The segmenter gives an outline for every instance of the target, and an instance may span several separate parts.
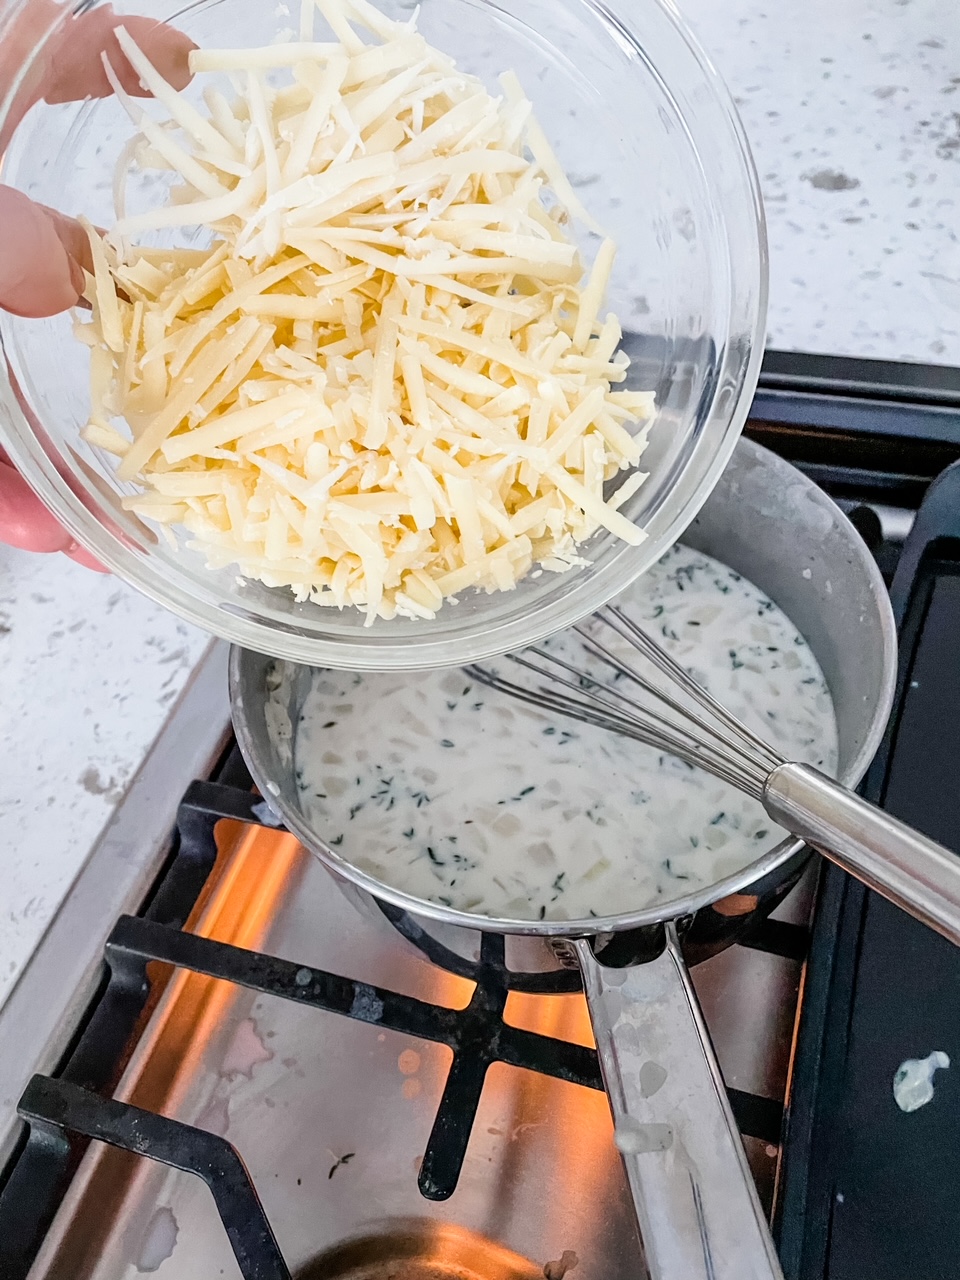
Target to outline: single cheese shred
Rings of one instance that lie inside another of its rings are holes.
[[[93,268],[87,291],[93,317],[76,327],[91,352],[91,416],[83,438],[117,459],[117,476],[138,488],[122,502],[141,518],[183,528],[212,569],[234,566],[245,576],[319,604],[360,608],[367,618],[432,618],[445,600],[467,590],[508,591],[534,567],[560,571],[585,562],[580,547],[600,528],[635,546],[645,534],[619,510],[646,477],[638,468],[653,407],[652,394],[622,389],[628,365],[616,316],[601,314],[616,248],[604,238],[588,270],[569,232],[573,218],[598,231],[569,185],[512,72],[495,97],[406,23],[393,22],[363,0],[304,0],[299,38],[257,49],[194,50],[191,71],[229,77],[230,95],[213,81],[204,88],[205,113],[166,83],[122,26],[116,33],[123,53],[169,119],[159,122],[126,94],[108,61],[104,70],[139,132],[121,154],[114,185],[117,221],[105,240],[89,226]],[[125,189],[131,167],[172,171],[178,182],[166,207],[129,214]],[[199,226],[210,233],[205,249],[143,247],[141,237]],[[333,40],[314,39],[314,18],[323,15]]]

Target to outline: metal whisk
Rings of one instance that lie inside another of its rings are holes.
[[[799,837],[902,908],[960,946],[960,860],[953,853],[880,810],[809,765],[788,762],[719,703],[620,608],[607,605],[592,617],[593,627],[582,624],[574,628],[584,651],[614,675],[605,681],[543,646],[507,655],[510,661],[537,678],[529,683],[514,683],[496,670],[475,664],[466,671],[484,684],[534,706],[638,740],[701,768],[761,802],[771,819]],[[604,626],[626,641],[640,662],[626,661],[594,634]],[[662,688],[649,677],[655,671],[666,679]]]

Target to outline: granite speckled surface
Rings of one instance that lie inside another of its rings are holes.
[[[767,203],[772,261],[769,341],[780,348],[960,365],[960,17],[953,0],[683,0],[680,6],[730,85],[754,149]],[[10,989],[204,649],[206,638],[112,579],[96,577],[60,557],[34,558],[0,546],[0,1003]]]
[[[678,6],[728,83],[742,115],[760,175],[767,212],[771,262],[768,346],[826,353],[960,366],[960,11],[953,0],[680,0]]]
[[[91,573],[61,555],[35,556],[0,545],[0,905],[0,1004],[46,927],[208,643],[208,638],[109,576]]]

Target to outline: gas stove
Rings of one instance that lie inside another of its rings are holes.
[[[191,1280],[193,1276],[388,1275],[384,1265],[404,1263],[398,1274],[425,1277],[454,1260],[464,1274],[484,1276],[492,1248],[510,1276],[540,1276],[574,1266],[584,1280],[642,1275],[641,1251],[581,994],[554,989],[568,974],[514,975],[506,968],[502,940],[489,938],[476,958],[423,952],[375,907],[364,913],[292,836],[268,826],[234,747],[212,780],[191,785],[180,807],[177,853],[144,914],[119,919],[104,946],[110,982],[60,1077],[34,1077],[18,1104],[32,1131],[4,1191],[6,1276],[27,1274],[26,1241],[43,1237],[31,1276],[124,1277],[141,1271]],[[740,947],[700,966],[696,977],[759,1178],[770,1196],[805,930],[779,920]],[[35,1194],[41,1183],[65,1187],[57,1214]],[[206,871],[200,896],[190,905],[201,868]]]
[[[360,908],[289,834],[273,826],[227,733],[222,647],[216,646],[0,1017],[0,1273],[7,1280],[123,1280],[144,1273],[170,1278],[456,1280],[634,1280],[645,1272],[630,1196],[616,1149],[583,997],[554,983],[570,975],[511,973],[500,941],[488,939],[475,957],[456,956],[374,907]],[[812,367],[801,358],[771,357],[749,431],[824,482],[846,507],[890,575],[933,471],[960,454],[959,394],[944,385],[918,391],[896,368]],[[693,974],[763,1203],[779,1215],[793,1176],[782,1152],[797,1146],[787,1107],[816,876],[812,873],[750,940],[698,965]],[[162,841],[146,833],[177,805],[174,836]]]

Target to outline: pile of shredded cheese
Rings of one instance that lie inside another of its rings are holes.
[[[236,565],[242,574],[320,604],[360,607],[368,618],[432,617],[443,602],[466,589],[509,590],[535,566],[559,571],[583,562],[576,549],[600,527],[635,545],[645,535],[618,510],[646,477],[637,470],[653,396],[616,388],[628,365],[616,317],[600,313],[616,247],[604,239],[588,273],[567,231],[572,215],[590,224],[511,73],[495,98],[407,24],[393,23],[363,0],[304,0],[300,38],[258,49],[198,50],[191,54],[192,72],[229,72],[237,97],[207,87],[204,115],[163,80],[121,27],[120,47],[170,119],[160,124],[107,73],[138,131],[120,159],[115,187],[118,222],[105,240],[89,226],[94,272],[87,289],[93,318],[76,329],[91,350],[92,415],[84,439],[119,458],[118,476],[143,488],[124,506],[162,526],[183,525],[212,568]],[[167,207],[128,216],[125,189],[130,166],[174,170],[181,180]],[[145,233],[198,225],[212,232],[209,249],[146,249],[133,242]],[[317,8],[337,38],[329,44],[313,40]],[[623,470],[631,472],[607,498],[604,489]]]

